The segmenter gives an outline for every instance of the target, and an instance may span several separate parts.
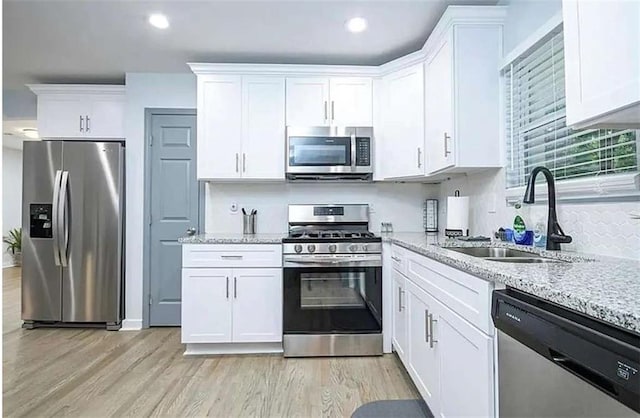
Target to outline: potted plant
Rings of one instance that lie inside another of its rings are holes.
[[[17,267],[21,265],[21,260],[22,228],[17,228],[10,230],[8,236],[3,237],[3,242],[7,244],[7,252],[11,253],[13,258],[14,263]]]

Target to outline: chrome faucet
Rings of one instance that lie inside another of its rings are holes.
[[[531,204],[535,202],[535,182],[537,174],[541,172],[544,174],[548,188],[548,208],[547,233],[546,250],[560,250],[560,244],[572,243],[572,237],[564,234],[563,230],[558,223],[556,209],[556,197],[554,177],[551,171],[544,167],[539,166],[534,168],[529,177],[523,200],[523,203]]]

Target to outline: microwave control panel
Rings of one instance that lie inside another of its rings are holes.
[[[356,137],[356,166],[371,166],[371,153],[370,138],[364,137]]]

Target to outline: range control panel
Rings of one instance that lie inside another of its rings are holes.
[[[52,238],[52,204],[39,204],[30,204],[30,226],[29,233],[31,238]]]

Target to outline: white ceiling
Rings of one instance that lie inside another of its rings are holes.
[[[157,1],[135,0],[4,0],[3,35],[4,81],[6,88],[20,88],[23,84],[36,82],[121,83],[125,72],[188,72],[187,62],[224,62],[346,64],[377,65],[420,48],[448,4],[496,4],[496,0],[337,1],[328,0],[250,1],[163,0]],[[355,16],[366,17],[370,28],[362,34],[350,34],[344,28],[345,20]],[[162,12],[168,16],[171,26],[164,31],[153,28],[146,21],[149,13]]]

